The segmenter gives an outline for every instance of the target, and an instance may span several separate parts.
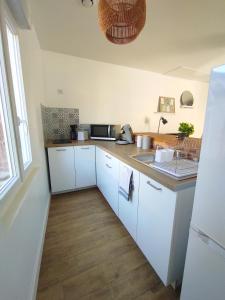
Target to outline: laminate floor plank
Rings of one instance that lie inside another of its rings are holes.
[[[136,299],[145,300],[179,300],[179,295],[173,289],[164,287],[162,283],[137,246],[126,230],[108,205],[106,201],[97,188],[87,190],[54,196],[52,197],[43,254],[39,279],[37,296],[37,300],[87,300],[85,299],[94,300],[124,300]]]

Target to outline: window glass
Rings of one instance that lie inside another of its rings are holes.
[[[8,90],[6,80],[4,65],[1,38],[0,41],[0,195],[2,195],[3,191],[8,188],[17,176],[16,171],[15,156],[14,158],[13,143],[12,124],[9,112],[9,105]]]
[[[29,165],[32,159],[31,154],[30,139],[29,135],[28,122],[26,106],[24,87],[22,72],[20,53],[18,36],[13,31],[10,26],[6,25],[9,51],[10,62],[13,85],[15,102],[16,107],[17,119],[19,129],[20,141],[22,154],[22,158],[24,169]]]

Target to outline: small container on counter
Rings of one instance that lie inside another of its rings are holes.
[[[143,136],[139,135],[138,135],[136,140],[137,142],[137,147],[140,148],[142,147]]]
[[[155,161],[159,163],[172,161],[173,159],[174,154],[174,150],[172,149],[157,149],[155,155]]]
[[[150,148],[151,146],[151,138],[148,136],[143,136],[142,141],[142,149],[146,150]]]
[[[166,153],[167,151],[166,156],[166,161],[168,161],[168,162],[173,160],[175,150],[174,152],[174,149],[166,149]]]
[[[84,131],[78,130],[78,134],[77,137],[78,141],[83,141],[88,140],[89,136],[88,138],[88,131]]]

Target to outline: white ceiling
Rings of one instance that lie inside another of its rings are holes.
[[[198,79],[204,81],[213,66],[225,63],[225,0],[146,0],[147,4],[147,20],[144,29],[139,37],[131,44],[119,46],[109,43],[100,30],[98,25],[97,2],[93,8],[84,8],[81,4],[81,0],[31,0],[32,15],[40,43],[43,49],[95,60],[147,70],[153,71],[174,76],[185,77],[191,79]]]

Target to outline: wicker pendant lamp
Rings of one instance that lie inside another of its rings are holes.
[[[132,42],[139,34],[143,28],[145,24],[146,16],[146,0],[99,0],[99,4],[98,8],[99,14],[99,23],[102,30],[109,41],[116,44],[126,44]]]

